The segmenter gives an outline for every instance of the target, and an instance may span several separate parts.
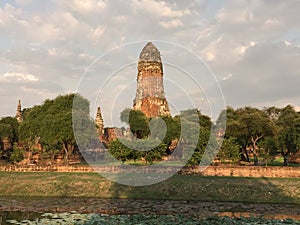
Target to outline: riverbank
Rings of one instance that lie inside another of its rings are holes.
[[[115,214],[127,214],[132,215],[136,214],[175,215],[197,216],[199,218],[205,218],[213,216],[244,217],[261,217],[269,219],[282,219],[291,218],[296,220],[300,220],[300,208],[298,205],[288,204],[256,204],[244,203],[222,202],[179,201],[167,200],[124,199],[110,199],[88,198],[69,198],[47,197],[35,197],[31,198],[23,197],[2,197],[0,199],[1,204],[0,211],[36,212],[41,213],[46,212],[59,213],[75,211],[79,213]]]
[[[139,214],[194,215],[201,218],[206,218],[212,216],[246,217],[250,216],[277,219],[293,218],[300,221],[300,179],[294,178],[260,178],[238,177],[209,177],[186,175],[176,175],[167,180],[153,185],[138,187],[126,186],[112,182],[102,177],[97,173],[88,172],[84,173],[74,172],[70,173],[58,172],[0,172],[0,211],[17,212],[65,212],[76,211],[80,213],[117,214]]]

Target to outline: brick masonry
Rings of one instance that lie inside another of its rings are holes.
[[[210,166],[206,168],[202,168],[198,166],[181,168],[182,167],[170,166],[151,166],[143,169],[143,173],[157,173],[161,174],[166,173],[175,173],[179,170],[178,174],[190,175],[211,176],[221,176],[244,177],[262,177],[285,178],[300,178],[300,167],[283,167],[247,166]],[[115,173],[120,173],[129,172],[136,173],[142,170],[140,166],[134,167],[130,167],[122,166],[124,167],[112,166],[96,166],[93,168],[87,165],[77,166],[62,166],[58,165],[46,166],[29,165],[25,166],[15,165],[0,165],[0,171],[13,172],[92,172]]]

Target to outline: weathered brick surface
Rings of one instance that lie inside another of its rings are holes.
[[[188,175],[213,176],[223,176],[246,177],[259,177],[296,178],[300,178],[300,167],[272,167],[256,166],[258,167],[250,166],[211,166],[204,168],[198,166],[192,167],[187,167],[183,168],[176,166],[151,166],[146,168],[142,168],[139,166],[133,167],[101,166],[96,166],[93,168],[87,165],[81,166],[58,166],[60,165],[45,166],[29,165],[25,166],[13,165],[0,165],[0,171],[31,172],[39,171],[40,172],[96,172],[119,173],[137,173],[142,171],[147,174],[148,173],[156,173],[160,174],[165,173],[176,173]]]
[[[160,53],[156,47],[150,42],[143,48],[140,54],[138,65],[137,86],[136,96],[134,102],[133,109],[142,111],[147,117],[154,117],[162,115],[170,115],[169,107],[165,96],[163,84],[163,68],[161,60]]]

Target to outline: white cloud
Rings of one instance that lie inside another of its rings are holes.
[[[101,0],[88,0],[90,1],[82,0],[73,0],[69,1],[66,1],[69,3],[67,3],[70,8],[75,11],[84,14],[89,14],[89,13],[101,10],[103,10],[106,8],[107,4],[105,1]]]
[[[132,0],[131,4],[135,11],[138,12],[146,12],[147,14],[151,14],[152,16],[157,17],[179,18],[185,16],[183,15],[188,15],[192,14],[190,9],[178,10],[172,9],[172,6],[164,1],[146,0]]]
[[[235,48],[236,55],[237,54],[241,56],[243,56],[247,50],[251,47],[255,46],[256,43],[254,41],[250,41],[248,44],[239,46],[240,47]]]
[[[78,0],[47,1],[47,8],[37,0],[14,0],[15,4],[3,3],[0,7],[0,75],[0,81],[11,88],[5,93],[10,93],[12,99],[18,99],[17,94],[19,87],[12,85],[13,81],[26,84],[21,93],[34,104],[39,103],[45,95],[53,96],[75,88],[79,79],[86,69],[97,57],[122,44],[143,40],[162,40],[179,44],[201,56],[216,75],[218,80],[228,82],[221,82],[228,104],[236,105],[277,104],[287,102],[296,104],[300,102],[298,89],[299,77],[300,38],[299,33],[299,1],[277,2],[262,0],[249,1],[245,0],[236,1],[228,0],[214,4],[209,1],[133,0],[127,1]],[[106,66],[100,67],[107,71],[111,66],[110,62],[122,62],[123,54],[116,54],[114,59],[107,58]],[[138,50],[129,54],[133,62],[138,56]],[[1,94],[5,97],[0,98],[2,105],[9,105],[4,102],[7,98],[2,88]],[[45,94],[39,98],[30,97],[41,92]],[[0,116],[10,110],[5,108],[6,112],[0,111]],[[99,72],[95,69],[95,74],[104,74]],[[15,105],[11,107],[14,114]],[[99,75],[99,86],[102,81]]]
[[[179,19],[172,19],[174,20],[164,21],[160,21],[159,24],[163,27],[167,29],[180,27],[184,25],[183,24]]]
[[[223,77],[223,79],[221,80],[225,81],[230,79],[233,75],[232,73],[228,74],[227,76]]]
[[[37,77],[32,74],[28,73],[18,73],[15,72],[11,73],[5,73],[1,76],[0,77],[0,82],[16,82],[20,81],[31,82],[35,82],[39,80]]]

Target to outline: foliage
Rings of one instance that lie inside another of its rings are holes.
[[[4,123],[0,123],[0,137],[3,138],[9,138],[7,139],[12,140],[14,135],[13,133],[13,129],[11,125],[9,124]]]
[[[180,138],[181,130],[180,118],[179,117],[173,118],[169,116],[165,116],[161,119],[165,122],[167,131],[166,132],[165,136],[163,140],[163,143],[169,146],[173,140],[177,139],[178,140]]]
[[[194,151],[192,155],[187,164],[188,165],[199,165],[199,164],[202,159],[204,152],[207,151],[212,150],[212,149],[217,146],[209,146],[209,148],[207,148],[208,143],[210,136],[210,130],[206,129],[208,128],[200,127],[200,129],[197,144],[196,149],[193,149]]]
[[[0,137],[6,137],[10,139],[11,139],[12,142],[17,142],[18,140],[18,130],[19,124],[16,118],[10,117],[5,117],[0,120]]]
[[[118,140],[112,141],[109,145],[109,152],[118,160],[123,162],[123,163],[130,160],[138,160],[142,158],[145,159],[147,165],[148,163],[152,164],[155,161],[160,161],[165,154],[166,156],[166,152],[167,146],[164,144],[160,143],[160,141],[151,139],[149,140],[139,140],[139,139],[132,141],[124,139],[120,140],[122,141]]]
[[[113,155],[115,159],[116,159],[123,162],[123,163],[128,160],[132,159],[136,160],[140,158],[140,157],[137,151],[135,151],[129,148],[120,141],[119,140],[115,140],[115,141],[110,142],[109,147],[109,153]]]
[[[53,100],[46,100],[42,105],[36,106],[30,109],[26,110],[25,114],[25,118],[26,118],[20,127],[20,135],[21,139],[28,142],[32,142],[38,136],[42,145],[46,151],[61,149],[63,149],[65,153],[65,162],[69,161],[69,158],[74,152],[77,147],[76,142],[73,131],[72,114],[72,110],[76,112],[82,112],[81,114],[82,118],[86,118],[86,121],[90,121],[89,118],[89,104],[87,100],[80,96],[75,94],[71,94],[63,96],[59,96]],[[75,97],[78,103],[73,108],[73,101]]]
[[[224,163],[227,161],[231,162],[233,164],[239,162],[240,158],[240,147],[239,145],[234,138],[231,137],[227,139],[224,139],[221,147],[218,154],[219,159]]]
[[[148,137],[150,133],[149,124],[149,120],[142,111],[136,110],[132,110],[127,108],[121,112],[120,118],[122,122],[126,122],[130,127],[131,132],[133,133],[135,137],[141,139],[146,138]]]
[[[280,149],[283,156],[286,157],[290,154],[295,152],[300,149],[300,118],[299,114],[297,114],[292,106],[289,105],[282,109],[282,110],[278,119],[277,124],[279,132],[278,138],[279,144]]]
[[[274,124],[268,115],[263,111],[255,108],[249,107],[241,108],[234,111],[232,108],[227,108],[228,112],[227,113],[227,125],[225,137],[227,138],[231,137],[236,139],[237,143],[241,146],[241,150],[243,151],[243,157],[248,161],[250,161],[247,151],[247,148],[251,148],[253,153],[256,158],[257,156],[258,152],[258,144],[265,138],[270,137],[274,137],[276,134],[276,128]]]
[[[13,147],[13,151],[11,155],[10,160],[13,162],[19,162],[23,160],[24,158],[24,152],[22,148],[18,147],[19,146],[15,143]]]

